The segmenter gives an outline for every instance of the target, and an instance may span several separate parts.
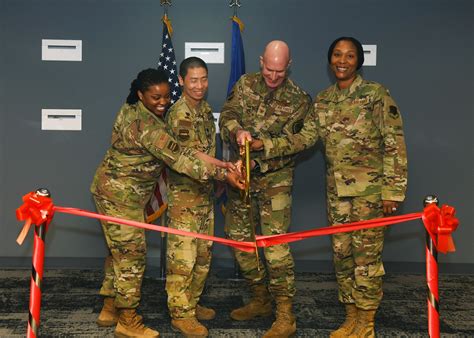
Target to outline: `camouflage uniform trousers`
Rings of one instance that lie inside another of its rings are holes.
[[[167,244],[167,268],[166,289],[168,296],[168,306],[172,319],[195,317],[196,306],[203,291],[210,267],[212,252],[212,242],[187,236],[169,234]],[[214,235],[214,208],[212,204],[205,206],[196,206],[192,208],[181,209],[177,206],[175,210],[169,209],[169,218],[168,227],[176,229],[211,235]]]
[[[226,233],[229,238],[239,241],[254,241],[254,224],[260,225],[262,235],[274,235],[286,233],[289,227],[291,218],[291,186],[272,186],[267,180],[258,181],[254,190],[255,179],[252,183],[251,199],[253,220],[250,219],[249,207],[242,199],[240,193],[234,189],[228,188],[228,199],[225,218]],[[269,277],[269,290],[273,297],[282,296],[293,297],[295,293],[294,262],[288,244],[281,244],[264,248],[264,254]],[[245,252],[235,249],[234,253],[243,275],[251,287],[257,285],[265,283],[266,273],[265,267],[259,259],[258,264],[255,253]]]
[[[345,304],[354,304],[359,308],[366,310],[377,310],[383,296],[382,285],[382,277],[385,273],[381,257],[382,255],[385,227],[367,229],[332,235],[333,258],[337,281],[339,286],[339,301]],[[330,224],[341,224],[383,217],[382,199],[380,194],[352,197],[339,197],[328,188],[327,203]]]
[[[105,275],[100,292],[101,296],[111,297],[115,297],[115,306],[119,308],[134,308],[138,307],[141,296],[141,287],[145,268],[146,252],[146,242],[144,229],[102,221],[101,220],[103,230],[110,254],[105,261]],[[139,208],[129,208],[94,196],[97,211],[101,214],[142,222],[145,222],[144,210]]]

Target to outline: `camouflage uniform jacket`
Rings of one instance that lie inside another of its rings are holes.
[[[203,100],[194,108],[188,103],[185,96],[182,96],[170,109],[167,113],[166,120],[168,126],[176,137],[177,141],[179,145],[200,151],[214,157],[216,153],[216,142],[215,138],[216,134],[214,119],[211,108],[207,102]],[[175,172],[170,172],[168,198],[170,207],[181,204],[184,197],[187,200],[186,207],[204,205],[210,205],[214,187],[213,182],[200,182],[192,179],[185,175]]]
[[[231,159],[235,160],[238,156],[238,148],[235,142],[235,134],[240,128],[249,131],[253,137],[263,140],[264,150],[252,153],[252,158],[259,164],[261,173],[271,172],[285,168],[293,170],[294,166],[294,154],[314,144],[317,138],[316,129],[310,97],[291,80],[287,79],[276,89],[272,91],[267,88],[261,73],[243,75],[234,86],[232,91],[222,109],[219,122],[221,138],[231,145]]]
[[[124,104],[119,112],[113,127],[111,146],[108,150],[103,161],[96,171],[91,187],[91,192],[95,195],[110,201],[131,207],[144,207],[153,192],[159,176],[164,166],[168,165],[174,170],[197,179],[207,180],[212,177],[223,179],[226,174],[219,168],[205,163],[194,157],[195,150],[181,147],[167,129],[164,121],[144,107],[139,100],[135,105]]]
[[[372,194],[381,194],[383,200],[404,201],[407,182],[407,160],[402,121],[399,109],[387,90],[380,84],[363,80],[359,74],[348,89],[339,90],[336,83],[318,94],[315,100],[314,108],[317,118],[318,133],[324,143],[326,155],[328,183],[335,182],[338,197],[357,196],[364,196]]]

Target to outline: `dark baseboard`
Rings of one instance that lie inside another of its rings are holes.
[[[103,269],[104,258],[100,257],[87,258],[67,257],[48,257],[45,261],[45,269]],[[426,267],[424,262],[384,262],[385,269],[387,273],[396,273],[425,274]],[[331,261],[317,260],[297,260],[295,263],[295,270],[300,273],[305,272],[333,273],[333,266]],[[439,263],[439,272],[443,274],[474,274],[474,264],[462,263]],[[27,269],[31,268],[31,257],[0,257],[0,268]],[[223,271],[231,274],[234,269],[234,260],[226,258],[213,259],[212,266],[212,271]],[[147,273],[155,276],[160,269],[160,261],[159,257],[147,257]]]

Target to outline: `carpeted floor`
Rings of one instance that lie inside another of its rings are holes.
[[[113,336],[113,328],[100,328],[94,323],[101,308],[102,298],[97,294],[101,283],[102,273],[98,270],[47,270],[44,275],[40,335],[44,337],[69,336],[94,337]],[[376,318],[376,329],[378,337],[427,337],[427,320],[425,278],[423,275],[390,274],[385,277],[384,298]],[[295,313],[297,317],[297,337],[325,337],[344,320],[344,311],[337,301],[336,285],[332,274],[300,273],[297,277],[297,295],[295,299]],[[260,337],[271,325],[273,318],[268,318],[245,322],[232,321],[229,316],[230,311],[248,299],[249,294],[243,281],[228,280],[223,274],[218,276],[214,274],[209,278],[202,300],[203,304],[217,310],[217,318],[204,324],[209,328],[211,337]],[[440,275],[440,295],[441,329],[442,337],[474,337],[474,275]],[[25,335],[28,315],[30,271],[3,269],[0,273],[0,337],[20,337]],[[163,280],[146,277],[143,284],[143,297],[140,309],[147,324],[159,330],[163,337],[180,337],[172,330],[166,306],[166,299]]]

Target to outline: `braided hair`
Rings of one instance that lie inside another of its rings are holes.
[[[147,91],[150,86],[157,85],[163,83],[168,83],[168,77],[162,69],[157,69],[149,68],[139,72],[136,79],[131,82],[129,94],[128,95],[126,101],[127,104],[133,104],[139,101],[138,91],[143,92]]]

